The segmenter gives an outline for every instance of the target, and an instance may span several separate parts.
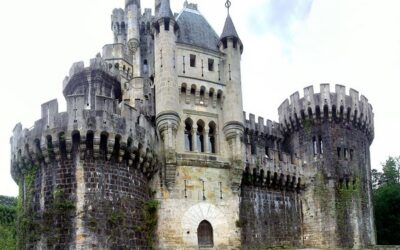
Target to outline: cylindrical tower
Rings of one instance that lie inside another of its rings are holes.
[[[156,158],[153,150],[156,144],[155,129],[135,109],[121,101],[121,91],[118,73],[113,71],[100,57],[91,60],[91,67],[84,67],[83,63],[75,63],[71,69],[70,74],[64,82],[64,95],[67,101],[67,112],[58,113],[58,105],[56,100],[42,104],[42,118],[35,122],[34,128],[23,130],[20,124],[16,126],[11,142],[12,154],[12,176],[19,186],[21,201],[19,208],[18,230],[19,244],[18,249],[118,249],[148,249],[149,234],[143,226],[145,224],[144,211],[149,200],[148,181],[156,170]]]
[[[126,44],[127,38],[127,33],[125,17],[125,13],[123,9],[114,9],[111,17],[112,25],[111,27],[114,34],[114,43],[117,43]]]
[[[126,0],[126,6],[125,13],[126,11],[127,29],[127,43],[129,49],[132,54],[133,58],[133,77],[141,77],[141,64],[140,41],[140,35],[139,20],[141,13],[140,0]]]
[[[303,229],[305,246],[352,248],[368,247],[375,244],[375,234],[374,230],[371,193],[370,158],[369,148],[374,135],[372,107],[363,95],[360,99],[357,91],[350,89],[350,94],[346,95],[345,87],[337,84],[335,93],[331,93],[329,84],[321,84],[320,93],[315,93],[312,86],[304,89],[304,97],[300,99],[298,91],[294,94],[279,107],[279,119],[286,137],[285,144],[288,150],[303,160],[304,170],[307,185],[303,197]]]
[[[243,135],[244,128],[243,121],[244,121],[243,114],[242,94],[241,83],[241,55],[243,51],[243,45],[237,33],[232,20],[228,12],[222,34],[220,37],[219,48],[221,52],[225,54],[225,60],[223,64],[223,80],[226,86],[223,104],[223,129],[225,137],[229,144],[232,163],[232,181],[233,189],[238,190],[240,183],[240,177],[243,169],[244,149],[242,145],[241,139]]]
[[[166,162],[166,171],[165,176],[168,187],[171,187],[175,180],[176,158],[176,133],[180,123],[179,108],[179,92],[177,80],[176,61],[176,31],[178,27],[171,10],[169,0],[162,0],[158,14],[155,19],[154,24],[155,32],[154,36],[155,54],[155,74],[156,118],[157,128],[163,138]]]

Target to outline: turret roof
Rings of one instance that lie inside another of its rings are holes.
[[[233,23],[232,19],[228,13],[228,16],[227,16],[223,30],[223,31],[220,38],[221,40],[225,38],[232,37],[240,39],[239,38],[239,36],[237,32]]]
[[[174,19],[174,16],[171,10],[170,5],[170,0],[162,0],[161,3],[158,13],[157,17],[155,18],[158,20],[164,18]]]

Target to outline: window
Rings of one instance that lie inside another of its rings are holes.
[[[348,158],[348,149],[346,148],[344,148],[344,159],[347,160]]]
[[[190,58],[190,67],[196,67],[196,55],[192,55],[191,53]]]
[[[197,126],[198,126],[196,134],[197,148],[199,152],[205,152],[204,141],[204,124],[201,120],[197,122]]]
[[[337,147],[337,154],[339,160],[341,157],[341,148],[339,147]]]
[[[354,150],[352,149],[350,149],[350,160],[352,161],[353,160]]]
[[[209,125],[209,149],[208,147],[209,153],[215,154],[216,152],[216,126],[214,122],[211,122]]]
[[[192,120],[188,118],[185,122],[185,130],[184,134],[185,150],[188,151],[193,151],[192,136]]]
[[[323,154],[324,151],[322,138],[323,137],[319,136],[319,140],[320,154]]]
[[[270,155],[269,151],[269,147],[265,147],[265,156],[270,159],[271,158]]]
[[[148,62],[145,58],[143,65],[143,70],[146,75],[148,72]]]
[[[198,243],[199,247],[210,248],[214,247],[213,242],[213,229],[211,225],[208,221],[204,220],[199,224],[197,231],[198,239]]]
[[[208,70],[210,71],[214,71],[214,60],[212,59],[208,59]]]

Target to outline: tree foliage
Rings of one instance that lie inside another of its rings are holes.
[[[377,232],[377,243],[383,245],[396,245],[400,244],[400,157],[395,158],[390,156],[387,161],[383,165],[383,172],[379,172],[376,170],[372,170],[372,178],[374,193],[374,201],[375,220]]]
[[[16,199],[11,197],[0,196],[0,249],[4,249],[7,250],[16,248],[16,232],[15,228],[16,210]]]

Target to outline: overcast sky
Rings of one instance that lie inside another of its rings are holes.
[[[295,91],[299,91],[312,84],[318,93],[320,83],[331,83],[331,91],[335,84],[341,84],[358,90],[368,98],[374,109],[375,117],[375,138],[371,150],[373,168],[380,168],[380,164],[390,155],[400,155],[398,144],[400,140],[399,124],[400,120],[399,96],[400,70],[400,0],[232,0],[231,15],[244,45],[242,64],[242,78],[244,110],[272,120],[278,120],[277,107]],[[21,122],[25,128],[30,128],[40,116],[40,104],[57,97],[61,108],[65,111],[65,102],[61,92],[62,81],[73,62],[83,60],[87,62],[99,52],[104,44],[112,42],[110,16],[113,8],[123,6],[125,0],[19,0],[15,1],[1,1],[0,6],[0,65],[0,106],[1,112],[0,135],[0,195],[17,195],[17,188],[10,175],[10,150],[9,139],[16,123]],[[223,0],[193,0],[218,34],[221,33],[226,14]],[[173,12],[179,12],[182,8],[184,0],[171,0]],[[142,0],[142,8],[153,8],[154,0]]]

